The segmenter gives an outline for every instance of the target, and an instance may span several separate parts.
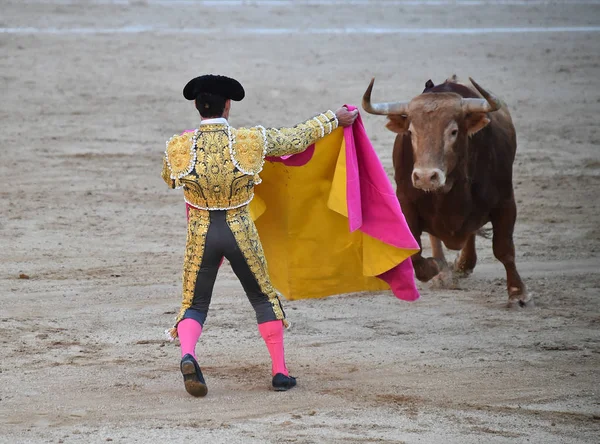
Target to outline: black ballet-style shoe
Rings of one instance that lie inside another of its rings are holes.
[[[276,391],[286,391],[296,386],[296,377],[286,376],[282,373],[278,373],[273,377],[272,382],[273,389]]]
[[[181,359],[180,367],[184,380],[185,390],[191,395],[197,397],[204,397],[207,393],[208,389],[200,368],[197,362],[192,355],[187,354]]]

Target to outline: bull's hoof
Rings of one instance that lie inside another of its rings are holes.
[[[459,278],[466,278],[470,276],[473,272],[473,268],[467,268],[456,266],[455,265],[454,272],[456,277]]]
[[[534,303],[533,294],[517,288],[513,287],[509,289],[509,298],[507,306],[509,309],[530,308],[534,307]]]
[[[439,275],[440,273],[449,268],[445,260],[441,259],[431,258],[422,258],[415,262],[413,262],[413,266],[415,271],[415,275],[418,280],[422,282],[428,282],[432,279]]]
[[[415,269],[415,275],[418,280],[422,282],[428,282],[439,274],[439,270],[436,268],[428,268],[426,269]]]
[[[457,258],[453,265],[453,268],[457,277],[460,278],[465,278],[469,276],[473,273],[475,266],[474,264],[470,264],[465,261],[460,261],[460,258]]]
[[[458,281],[457,277],[453,271],[449,269],[444,270],[439,273],[431,280],[430,287],[433,289],[459,289]]]

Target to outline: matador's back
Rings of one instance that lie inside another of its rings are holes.
[[[328,111],[291,128],[267,129],[261,126],[236,129],[230,126],[225,119],[205,119],[197,130],[174,136],[167,141],[162,176],[166,183],[173,188],[183,188],[186,202],[196,208],[208,210],[220,210],[237,208],[249,203],[254,195],[254,185],[260,183],[259,174],[263,167],[266,156],[280,156],[299,153],[322,137],[332,132],[339,125],[334,112]]]

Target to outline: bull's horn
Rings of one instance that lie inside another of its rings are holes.
[[[373,78],[370,83],[369,86],[363,96],[362,102],[362,106],[365,111],[371,114],[382,115],[391,115],[389,114],[399,115],[406,114],[408,107],[408,102],[403,102],[371,103],[371,95],[375,79]]]
[[[502,100],[491,93],[487,91],[478,84],[473,79],[469,77],[469,79],[473,85],[484,98],[485,99],[471,98],[466,98],[462,99],[463,110],[467,113],[480,112],[492,112],[500,109],[503,105]]]

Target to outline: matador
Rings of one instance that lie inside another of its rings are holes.
[[[254,186],[260,183],[260,175],[266,156],[277,157],[299,153],[340,126],[350,126],[359,113],[343,107],[334,112],[329,110],[290,128],[266,128],[259,126],[244,128],[233,128],[228,123],[231,101],[241,101],[245,95],[244,88],[237,80],[221,75],[204,75],[190,80],[184,88],[183,95],[188,100],[193,100],[201,118],[200,126],[195,130],[171,137],[166,143],[162,174],[164,180],[172,189],[182,189],[188,208],[188,227],[183,269],[182,303],[174,325],[168,332],[172,338],[179,338],[182,357],[180,367],[186,391],[196,397],[206,396],[208,389],[196,356],[196,346],[206,320],[218,270],[223,259],[226,258],[242,286],[255,312],[259,331],[267,346],[272,362],[272,388],[277,391],[284,391],[296,386],[296,378],[289,375],[284,356],[283,333],[288,324],[279,294],[270,281],[266,260],[256,227],[250,215],[248,206],[254,195]]]

